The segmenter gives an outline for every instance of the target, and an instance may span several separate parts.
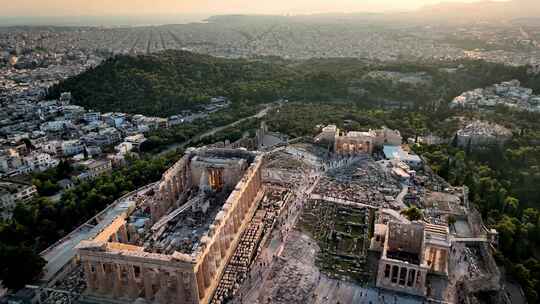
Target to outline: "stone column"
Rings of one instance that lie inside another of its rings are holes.
[[[168,197],[169,203],[165,209],[168,209],[168,205],[169,206],[174,203],[175,199],[174,198],[174,194],[172,186],[172,182],[169,180],[167,181],[167,185]]]
[[[178,173],[177,180],[177,188],[179,193],[183,192],[183,188],[182,183],[183,176],[182,171],[183,173],[183,168],[180,168],[179,175]]]
[[[205,261],[204,265],[205,263],[205,287],[209,287],[211,285],[215,271],[215,266],[214,261],[210,252],[209,252],[206,257]]]
[[[250,209],[251,205],[251,201],[253,193],[253,182],[250,182],[249,187],[248,185],[247,193],[244,193],[243,197],[245,209],[245,213],[244,217],[247,215]]]
[[[233,234],[236,234],[238,231],[240,225],[239,222],[239,217],[238,213],[239,213],[238,207],[237,207],[233,210],[232,214],[233,218]],[[232,236],[231,237],[232,239]]]
[[[88,289],[90,293],[94,293],[96,290],[95,277],[94,279],[95,274],[93,273],[92,272],[92,267],[90,263],[91,262],[86,261],[84,262],[83,263],[85,276],[87,284]]]
[[[119,241],[122,243],[128,243],[129,241],[129,240],[126,227],[125,224],[121,226],[120,227],[118,232],[119,236]]]
[[[240,224],[238,225],[241,225],[241,223],[244,217],[247,210],[246,209],[245,202],[244,197],[245,199],[245,193],[242,193],[238,200],[237,204],[239,220]]]
[[[189,303],[199,303],[198,299],[204,297],[204,289],[202,293],[198,283],[198,278],[194,272],[188,272],[184,278],[185,290],[186,302]]]
[[[216,269],[219,269],[219,267],[221,263],[221,258],[220,241],[219,239],[215,239],[213,244],[212,246],[212,250],[211,250],[215,264]],[[217,238],[220,236],[218,235],[214,236]]]
[[[418,271],[416,278],[418,280],[415,282],[415,286],[417,286],[417,288],[423,288],[424,278],[424,272],[422,271]]]
[[[240,200],[239,204],[236,215],[237,215],[237,223],[236,232],[238,232],[240,228],[241,227],[245,212],[243,204],[242,200],[241,202]]]
[[[123,294],[122,285],[122,270],[120,265],[116,264],[112,264],[111,274],[113,289],[113,296],[116,298],[120,298]]]
[[[231,241],[232,232],[233,228],[232,229],[233,220],[234,219],[230,218],[226,221],[224,232],[225,231],[224,239],[225,243],[225,248],[228,249],[230,245]]]
[[[140,293],[137,285],[135,273],[134,266],[130,265],[125,265],[128,275],[128,296],[132,299],[136,299]]]
[[[224,258],[228,249],[227,242],[226,238],[228,237],[227,232],[227,225],[224,225],[221,230],[218,236],[220,238],[217,240],[219,243],[219,245],[221,258]]]
[[[242,220],[244,219],[249,209],[248,206],[248,200],[250,189],[249,191],[250,187],[248,183],[243,193],[241,194],[241,198],[240,202],[242,206]]]
[[[204,265],[204,261],[200,266],[196,275],[197,288],[198,292],[199,299],[201,299],[204,297],[205,289],[205,282],[204,276],[205,278],[204,271],[205,273]]]
[[[244,193],[243,198],[244,202],[243,202],[245,207],[244,218],[246,217],[250,210],[251,204],[251,198],[253,191],[252,182],[250,182],[247,193]]]
[[[178,271],[177,273],[176,271],[176,303],[181,303],[181,301],[187,302],[189,301],[186,297],[185,289],[184,278],[187,274],[181,273],[183,272]]]
[[[168,303],[169,299],[168,280],[168,272],[160,268],[158,276],[159,280],[159,289],[156,296],[156,299],[158,303],[162,303],[164,304]]]
[[[411,287],[414,287],[415,285],[415,283],[417,272],[415,269],[409,269],[408,278],[407,277],[408,281],[406,282],[409,282],[409,280],[412,282]]]
[[[153,278],[152,275],[152,271],[149,269],[151,268],[143,268],[143,276],[145,292],[145,297],[147,301],[151,301],[153,296],[152,282]]]
[[[107,291],[107,280],[105,271],[103,263],[98,263],[96,264],[97,274],[97,282],[99,287],[98,288],[100,293],[105,294]]]
[[[175,203],[177,199],[178,199],[179,195],[177,179],[176,175],[175,177],[174,175],[172,185],[174,201]]]

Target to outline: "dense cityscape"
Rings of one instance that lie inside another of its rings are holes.
[[[540,195],[536,190],[540,184],[540,25],[537,19],[483,20],[463,22],[440,22],[407,19],[407,15],[361,14],[318,14],[312,15],[219,15],[194,23],[132,26],[0,26],[0,296],[0,303],[371,303],[537,303],[540,299]]]

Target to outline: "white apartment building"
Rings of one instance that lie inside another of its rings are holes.
[[[62,141],[62,152],[64,156],[72,156],[80,153],[84,151],[84,147],[79,140],[70,140],[66,141]]]
[[[24,164],[28,166],[31,171],[43,171],[55,167],[59,164],[59,160],[52,157],[47,153],[43,153],[35,152],[23,158]]]

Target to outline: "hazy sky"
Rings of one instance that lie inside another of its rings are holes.
[[[295,14],[329,12],[346,12],[408,10],[417,8],[427,4],[435,4],[442,0],[0,0],[0,15],[9,16],[77,16],[90,15],[94,16],[105,15],[136,15],[159,14],[219,14],[242,13],[273,14],[284,14],[291,13]],[[478,0],[448,0],[445,2],[474,2]]]

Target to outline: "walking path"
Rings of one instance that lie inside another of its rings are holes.
[[[267,115],[269,111],[276,107],[278,104],[276,103],[266,104],[262,110],[255,114],[238,120],[226,125],[214,128],[210,130],[195,136],[186,141],[169,145],[166,149],[159,153],[158,152],[158,156],[162,156],[172,151],[176,151],[179,148],[184,148],[190,144],[201,140],[205,138],[213,135],[228,128],[236,126],[243,122],[253,118],[261,118]]]

